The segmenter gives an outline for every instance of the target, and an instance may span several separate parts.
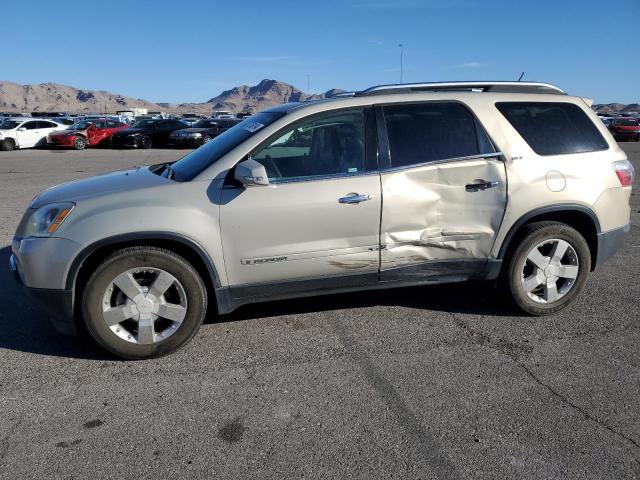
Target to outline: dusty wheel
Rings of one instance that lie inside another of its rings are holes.
[[[106,349],[123,358],[138,359],[158,357],[172,352],[184,346],[197,332],[205,317],[207,300],[204,284],[196,270],[183,258],[170,251],[153,247],[132,247],[118,251],[106,259],[96,270],[87,283],[82,300],[83,318],[88,331],[95,340]]]
[[[10,139],[4,139],[4,140],[0,142],[0,150],[3,151],[11,151],[15,149],[15,144],[14,140]]]
[[[143,149],[150,149],[152,145],[152,141],[151,137],[147,136],[143,136],[140,140],[140,147]]]
[[[74,138],[73,147],[75,150],[81,150],[85,148],[86,146],[86,142],[85,138],[81,136],[78,136]]]
[[[570,304],[581,291],[587,279],[591,264],[591,256],[587,242],[581,234],[566,224],[551,222],[539,222],[527,226],[520,241],[511,254],[508,261],[504,285],[514,304],[520,309],[532,315],[545,315],[555,313]]]

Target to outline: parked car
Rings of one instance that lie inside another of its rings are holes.
[[[51,120],[28,117],[15,117],[13,118],[5,118],[0,125],[0,150],[5,151],[16,149],[30,148],[45,145],[47,135],[55,131],[66,128],[66,126],[57,123]]]
[[[631,117],[619,117],[614,119],[608,126],[614,138],[618,141],[640,141],[640,124],[639,120]]]
[[[57,123],[64,125],[70,126],[77,122],[76,121],[75,118],[71,117],[57,117],[53,120]]]
[[[220,110],[218,111],[213,111],[212,116],[212,118],[219,119],[225,119],[234,118],[234,114],[230,111]]]
[[[204,144],[230,128],[240,123],[241,119],[202,119],[192,124],[191,127],[178,130],[172,132],[169,137],[169,145],[181,147],[196,147]]]
[[[129,127],[124,123],[105,118],[93,120],[84,120],[70,126],[65,130],[53,132],[47,136],[47,145],[58,147],[67,147],[82,150],[88,146],[92,147],[109,143],[113,134]]]
[[[611,117],[600,117],[599,115],[599,117],[605,126],[609,127],[613,121],[615,119]]]
[[[197,333],[207,311],[223,315],[243,304],[308,295],[480,279],[496,281],[517,307],[529,315],[548,315],[562,310],[578,297],[590,273],[618,250],[630,228],[630,198],[634,172],[625,154],[584,101],[548,84],[524,82],[456,82],[381,86],[329,100],[283,104],[262,111],[175,162],[111,173],[50,188],[32,200],[13,238],[10,266],[17,279],[51,307],[59,330],[73,334],[76,318],[102,347],[124,358],[148,358],[167,354],[186,344]]]
[[[145,119],[136,121],[133,126],[122,130],[116,133],[112,137],[112,145],[115,147],[131,147],[148,149],[154,146],[160,146],[167,145],[171,133],[176,130],[187,128],[189,126],[179,120],[171,119]]]

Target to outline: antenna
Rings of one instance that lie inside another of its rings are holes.
[[[522,79],[525,73],[524,70],[520,75],[518,79],[518,81],[519,83]]]
[[[403,82],[403,57],[404,45],[405,44],[401,43],[397,46],[400,48],[400,84],[404,83]]]

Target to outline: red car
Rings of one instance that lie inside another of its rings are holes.
[[[635,118],[630,118],[620,117],[613,120],[608,127],[616,141],[640,141],[640,122]]]
[[[113,134],[118,131],[128,127],[127,124],[109,119],[94,119],[78,122],[68,127],[67,129],[53,132],[47,136],[47,145],[61,147],[71,147],[77,150],[81,150],[88,146],[95,146],[109,142]]]

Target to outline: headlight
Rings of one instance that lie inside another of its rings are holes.
[[[196,132],[192,133],[189,133],[188,136],[192,138],[198,138],[202,137],[202,133]]]
[[[60,226],[69,215],[75,206],[75,204],[68,202],[54,203],[43,206],[33,211],[28,218],[24,225],[24,230],[23,235],[26,237],[48,237],[54,234]]]

